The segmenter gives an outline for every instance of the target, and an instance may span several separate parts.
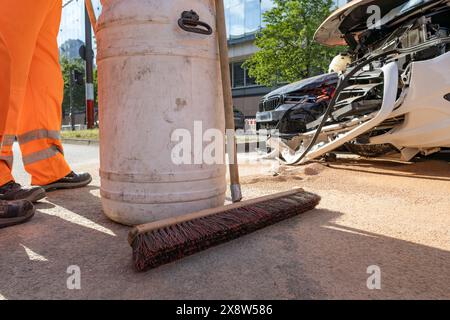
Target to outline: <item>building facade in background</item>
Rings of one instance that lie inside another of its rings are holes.
[[[255,45],[256,34],[264,27],[264,22],[262,17],[265,12],[273,7],[273,0],[224,0],[229,49],[231,81],[232,85],[233,99],[235,107],[244,113],[246,117],[254,117],[257,111],[260,98],[264,95],[271,91],[272,88],[257,85],[241,65],[259,49]]]

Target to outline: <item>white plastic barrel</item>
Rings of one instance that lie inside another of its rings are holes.
[[[183,11],[195,10],[202,22],[208,23],[215,32],[215,9],[213,0],[105,0],[98,24],[98,54],[100,142],[100,167],[102,203],[105,214],[114,221],[128,225],[136,225],[223,205],[225,199],[226,183],[225,179],[226,169],[225,164],[177,164],[172,161],[172,150],[180,142],[172,141],[173,130],[186,129],[194,135],[194,122],[201,123],[203,131],[214,128],[224,131],[224,115],[216,32],[210,35],[193,33],[184,30],[177,24]],[[203,149],[209,142],[202,142]]]

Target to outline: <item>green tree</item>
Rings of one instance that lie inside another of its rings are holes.
[[[263,18],[267,25],[257,36],[256,45],[261,49],[244,63],[244,67],[248,69],[249,75],[255,79],[258,84],[272,86],[278,83],[291,82],[310,77],[327,71],[329,64],[334,56],[344,49],[342,48],[330,48],[319,44],[314,41],[315,31],[331,12],[334,2],[330,0],[274,0],[275,6],[264,14]]]
[[[94,84],[94,88],[95,102],[94,102],[97,107],[98,105],[98,70],[96,67],[94,70],[94,79],[93,77]]]

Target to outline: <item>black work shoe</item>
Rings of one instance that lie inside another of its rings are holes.
[[[0,200],[0,228],[3,228],[23,223],[29,220],[34,216],[35,212],[35,208],[33,204],[29,201],[25,200],[13,201],[4,201]]]
[[[88,173],[83,173],[77,174],[73,172],[72,172],[63,178],[47,185],[41,186],[47,191],[52,191],[62,189],[67,189],[80,188],[86,186],[92,181],[92,176]]]
[[[32,187],[24,187],[17,183],[12,181],[0,187],[0,200],[12,201],[15,200],[27,200],[31,202],[36,202],[46,197],[46,193],[43,188],[34,186]]]

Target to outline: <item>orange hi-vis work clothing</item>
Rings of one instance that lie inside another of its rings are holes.
[[[72,171],[64,159],[62,145],[60,141],[60,130],[62,113],[63,81],[59,63],[59,55],[57,41],[62,9],[62,0],[0,0],[0,139],[1,143],[0,158],[0,186],[10,181],[14,180],[11,173],[13,157],[13,144],[16,138],[19,143],[25,168],[32,177],[32,185],[46,185],[62,178]]]

